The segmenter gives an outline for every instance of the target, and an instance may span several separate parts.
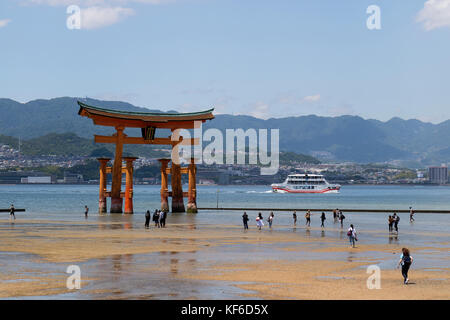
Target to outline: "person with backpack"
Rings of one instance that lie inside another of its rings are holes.
[[[408,248],[402,248],[402,253],[399,261],[397,267],[400,267],[401,264],[401,269],[402,275],[404,279],[404,284],[408,284],[409,281],[408,276],[408,272],[411,265],[413,261],[413,259]]]
[[[323,212],[322,211],[321,218],[321,227],[324,227],[324,222],[326,219],[325,213]]]
[[[349,238],[350,245],[354,248],[355,248],[355,241],[357,241],[357,237],[355,228],[354,227],[352,223],[350,226],[350,227],[347,232],[347,235]]]
[[[249,219],[247,214],[248,213],[244,212],[243,216],[242,216],[244,228],[244,230],[247,230],[248,228],[248,223]]]

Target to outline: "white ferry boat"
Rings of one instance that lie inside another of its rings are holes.
[[[329,184],[322,175],[314,174],[290,174],[283,183],[271,185],[273,192],[282,193],[339,193],[341,186],[338,184]]]

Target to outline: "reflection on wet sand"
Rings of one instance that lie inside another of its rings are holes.
[[[386,245],[385,236],[376,231],[363,233],[357,248],[350,248],[343,230],[335,229],[305,228],[305,233],[295,233],[297,229],[288,227],[284,230],[277,227],[270,232],[266,229],[258,231],[253,228],[243,233],[241,226],[194,224],[192,218],[177,216],[166,228],[145,230],[139,223],[134,225],[128,216],[100,216],[97,221],[79,222],[23,221],[13,229],[9,226],[0,224],[0,252],[30,252],[5,270],[10,280],[20,280],[24,275],[16,272],[17,265],[29,263],[31,270],[49,269],[46,263],[59,266],[55,274],[65,279],[65,268],[70,264],[80,264],[83,276],[83,289],[76,293],[65,290],[65,282],[58,279],[54,274],[48,275],[48,285],[61,294],[69,294],[75,298],[169,298],[173,297],[194,298],[242,298],[245,292],[238,288],[240,284],[232,285],[224,281],[211,283],[206,281],[209,275],[221,276],[213,271],[215,267],[231,264],[230,269],[239,266],[243,263],[263,264],[267,257],[296,264],[323,259],[325,268],[315,270],[318,276],[333,276],[333,267],[337,261],[349,263],[349,267],[356,268],[359,262],[371,263],[392,257],[392,250],[398,251],[401,244],[394,236]],[[19,290],[19,284],[0,282],[2,296],[47,295],[40,287],[30,287],[26,290]],[[427,253],[427,259],[435,264],[434,256],[441,258],[443,250],[448,249],[448,243],[440,242],[433,253]],[[422,236],[431,238],[436,242],[436,233]],[[438,278],[447,279],[446,271],[442,271]],[[416,259],[420,247],[412,248]],[[199,279],[190,279],[191,274],[200,274]],[[278,267],[272,271],[276,274],[281,272]],[[22,281],[20,287],[29,285]],[[445,270],[446,262],[440,264]]]
[[[392,243],[398,244],[399,242],[399,240],[398,235],[391,235],[391,233],[388,237],[389,241],[387,242],[390,244],[394,244]]]

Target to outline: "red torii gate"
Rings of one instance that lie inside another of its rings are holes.
[[[88,105],[78,101],[80,107],[78,115],[92,119],[94,124],[98,125],[114,127],[117,132],[110,136],[93,135],[96,143],[115,143],[115,157],[112,167],[106,166],[110,158],[99,158],[100,166],[99,212],[107,212],[106,198],[111,197],[110,213],[122,213],[123,198],[125,198],[125,213],[133,213],[133,162],[137,159],[132,157],[122,158],[123,150],[123,144],[146,144],[171,145],[172,149],[178,145],[195,145],[199,143],[198,139],[185,139],[181,136],[174,141],[172,137],[174,131],[178,129],[191,129],[195,128],[197,121],[205,122],[214,118],[213,109],[190,113],[147,113],[122,111],[100,108]],[[183,196],[188,196],[187,212],[197,212],[196,199],[196,166],[193,158],[187,168],[183,168],[172,160],[171,167],[167,167],[171,159],[158,159],[161,163],[161,210],[168,211],[168,197],[172,197],[172,212],[185,212]],[[142,137],[129,137],[123,132],[126,127],[142,129]],[[181,177],[182,172],[189,175],[189,188],[187,193],[182,192]],[[155,132],[158,128],[171,130],[172,134],[166,138],[154,138]],[[106,189],[107,173],[112,173],[112,184],[110,193]],[[122,174],[126,173],[126,188],[125,193],[121,193]],[[168,191],[168,174],[172,175],[171,180],[172,191]],[[123,168],[123,160],[127,162]]]

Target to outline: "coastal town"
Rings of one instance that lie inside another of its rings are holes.
[[[235,184],[260,185],[268,185],[284,180],[288,174],[297,173],[321,173],[328,181],[342,185],[351,184],[393,184],[444,185],[448,183],[448,170],[446,164],[415,169],[401,167],[388,163],[381,163],[361,164],[350,162],[323,162],[311,157],[298,159],[281,157],[280,162],[280,167],[277,174],[265,176],[260,174],[260,167],[256,165],[232,165],[226,164],[198,165],[198,181],[200,185],[231,185]],[[19,150],[4,144],[0,146],[0,184],[98,184],[98,163],[95,156],[29,155],[23,155]],[[160,184],[159,164],[158,158],[140,157],[135,162],[135,184]]]

